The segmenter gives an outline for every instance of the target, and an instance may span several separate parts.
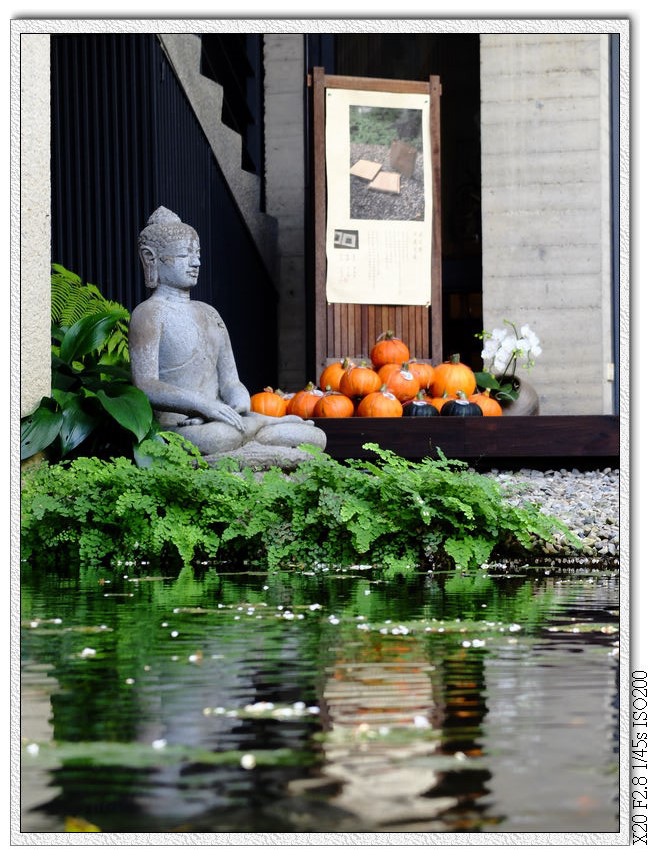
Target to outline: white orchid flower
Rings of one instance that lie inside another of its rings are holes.
[[[494,376],[515,375],[517,360],[521,357],[524,368],[534,367],[535,360],[542,352],[539,339],[528,323],[522,325],[519,331],[514,323],[506,321],[510,329],[504,328],[495,328],[490,332],[485,332],[481,335],[483,339],[483,348],[481,354],[485,370],[492,372]]]

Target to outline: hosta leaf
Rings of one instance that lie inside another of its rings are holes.
[[[62,455],[64,456],[81,444],[98,425],[99,419],[91,415],[82,407],[82,398],[75,394],[66,394],[59,397],[63,410],[63,420],[60,433]]]
[[[110,395],[104,390],[98,390],[96,396],[106,411],[123,427],[133,432],[138,442],[142,441],[149,431],[153,418],[151,406],[145,394],[134,386],[126,384],[117,384],[111,388]]]
[[[63,420],[63,414],[41,404],[32,415],[24,419],[21,424],[21,460],[25,460],[49,446],[59,434]]]
[[[124,319],[124,314],[119,312],[99,313],[84,317],[71,326],[64,336],[60,349],[60,357],[65,363],[70,363],[74,360],[79,360],[87,354],[101,347],[112,332],[117,322]]]

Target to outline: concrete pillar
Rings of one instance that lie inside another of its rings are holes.
[[[481,119],[483,262],[483,314],[486,329],[502,325],[503,319],[529,324],[541,340],[543,351],[528,378],[539,391],[542,414],[606,414],[612,412],[612,351],[611,338],[609,65],[607,36],[596,34],[548,34],[490,34],[481,36]]]
[[[278,260],[275,276],[279,297],[278,319],[279,329],[278,363],[280,376],[277,385],[288,391],[294,391],[306,385],[305,294],[306,286],[304,209],[305,205],[304,132],[304,90],[305,86],[304,39],[302,34],[265,34],[264,39],[265,88],[265,129],[266,211],[277,220]]]
[[[23,34],[19,37],[20,67],[20,268],[11,292],[20,292],[20,411],[22,417],[32,413],[42,397],[51,393],[51,335],[50,312],[51,237],[50,176],[50,40],[48,34]]]

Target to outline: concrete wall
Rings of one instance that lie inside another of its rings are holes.
[[[223,89],[221,85],[202,75],[200,71],[201,45],[200,36],[193,34],[177,34],[169,33],[159,35],[160,42],[175,73],[191,104],[200,125],[215,155],[217,161],[268,271],[272,275],[276,260],[275,235],[276,227],[274,221],[260,210],[260,178],[242,168],[242,143],[240,135],[221,122],[223,99]]]
[[[287,391],[294,391],[306,385],[305,296],[306,285],[305,262],[305,223],[304,110],[304,38],[302,34],[266,35],[264,39],[265,89],[265,142],[266,212],[277,220],[278,232],[277,260],[275,274],[279,300],[278,314],[279,330],[278,356],[279,378],[277,385]]]
[[[50,257],[51,216],[50,201],[50,67],[49,34],[22,34],[20,40],[20,269],[15,271],[20,277],[20,411],[21,418],[31,413],[44,395],[49,395],[51,390]],[[12,285],[12,290],[18,290],[18,285]]]
[[[485,329],[502,325],[503,318],[530,325],[541,340],[543,353],[528,377],[539,393],[542,414],[606,414],[612,412],[612,376],[610,255],[608,46],[606,36],[572,34],[482,35],[481,40],[481,112],[483,258],[483,308]]]

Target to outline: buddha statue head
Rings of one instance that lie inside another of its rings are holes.
[[[199,239],[195,230],[181,221],[177,214],[160,205],[149,218],[145,227],[140,233],[138,240],[139,253],[143,268],[146,288],[154,289],[162,283],[179,289],[188,289],[196,285],[200,263],[199,252]]]

